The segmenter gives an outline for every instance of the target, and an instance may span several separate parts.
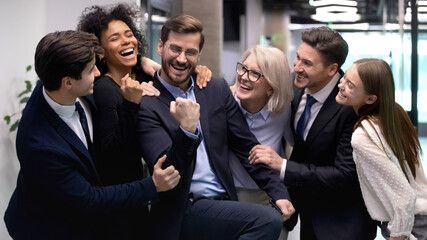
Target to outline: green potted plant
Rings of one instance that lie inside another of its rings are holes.
[[[24,104],[24,107],[22,107],[19,111],[9,115],[4,116],[4,119],[7,125],[10,125],[9,131],[11,132],[15,131],[18,127],[20,119],[21,114],[23,109],[28,101],[30,96],[33,89],[33,85],[31,81],[29,80],[25,80],[25,89],[21,92],[19,93],[17,97],[19,101],[20,104]],[[27,73],[32,70],[32,65],[28,65],[26,68]]]

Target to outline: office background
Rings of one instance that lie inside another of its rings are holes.
[[[345,16],[360,17],[360,20],[348,19],[344,20],[324,19],[324,23],[313,20],[317,12],[321,12],[322,6],[314,6],[320,0],[221,0],[120,0],[120,2],[137,3],[146,13],[140,23],[141,28],[145,31],[150,48],[150,58],[160,61],[155,51],[161,26],[167,17],[182,12],[193,15],[202,21],[205,28],[206,40],[200,63],[210,67],[215,75],[223,76],[231,85],[235,77],[234,71],[236,63],[245,49],[256,44],[271,45],[282,49],[288,56],[291,65],[300,41],[300,33],[305,27],[327,25],[338,30],[349,43],[350,53],[342,70],[347,69],[353,61],[363,57],[375,57],[384,59],[391,64],[395,76],[397,101],[403,105],[409,113],[413,108],[418,116],[417,126],[421,137],[427,137],[427,49],[427,33],[423,11],[427,12],[419,1],[417,56],[418,78],[417,105],[415,110],[412,100],[412,40],[410,27],[411,19],[407,17],[411,0],[380,0],[338,1],[348,3],[351,8],[356,1],[356,11],[341,8]],[[1,78],[0,97],[1,101],[0,116],[3,117],[20,111],[24,105],[19,103],[17,95],[25,89],[25,79],[35,83],[37,77],[34,70],[26,71],[26,67],[33,64],[34,52],[38,41],[47,33],[58,30],[75,29],[80,15],[85,8],[95,4],[103,5],[118,2],[117,0],[75,0],[71,1],[59,0],[0,0],[0,74]],[[16,183],[16,178],[19,168],[15,148],[16,132],[9,132],[10,125],[1,120],[0,129],[0,216],[2,217]],[[2,219],[0,225],[0,239],[10,239]],[[424,148],[427,149],[427,138],[421,138]],[[335,6],[330,0],[327,7]],[[427,173],[427,162],[423,160],[424,165]],[[20,115],[12,117],[12,122]]]

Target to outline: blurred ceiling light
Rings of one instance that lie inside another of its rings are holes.
[[[317,21],[324,22],[352,22],[359,21],[361,18],[360,14],[357,14],[358,9],[357,8],[357,2],[348,0],[319,0],[315,1],[313,0],[309,0],[309,4],[316,7],[316,14],[311,16],[311,18]]]
[[[418,6],[427,6],[427,1],[425,0],[419,0],[418,2]],[[411,6],[411,2],[409,0],[409,6]]]
[[[368,23],[356,23],[354,24],[329,24],[328,26],[333,29],[338,30],[359,30],[364,31],[369,30],[370,26],[370,24]]]
[[[345,13],[356,14],[358,9],[356,7],[338,6],[330,6],[326,7],[317,7],[316,10],[316,14],[331,13]]]
[[[423,6],[425,7],[419,7],[417,8],[418,12],[427,12],[427,6]],[[411,7],[410,9],[409,6],[406,10],[407,13],[412,13]]]
[[[421,22],[427,22],[427,1],[418,1],[420,2],[424,2],[422,3],[426,5],[418,5],[423,7],[417,7],[418,15],[418,21]],[[405,22],[411,22],[412,16],[412,11],[410,7],[406,8],[406,12],[404,18]]]
[[[339,13],[326,13],[324,14],[319,14],[311,15],[311,18],[318,21],[323,22],[352,22],[359,21],[361,18],[360,14]]]
[[[166,22],[167,21],[167,17],[158,15],[152,15],[151,18],[151,20],[153,23],[157,23],[162,24]],[[144,14],[144,17],[145,21],[148,21],[149,14]]]
[[[312,6],[317,7],[329,5],[333,5],[348,6],[353,6],[353,7],[357,6],[357,1],[349,0],[309,0],[309,4]]]

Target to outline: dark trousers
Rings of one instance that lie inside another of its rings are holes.
[[[258,239],[267,240],[278,240],[282,226],[282,216],[274,209],[260,204],[240,202],[227,200],[212,200],[199,195],[196,195],[190,199],[184,217],[183,225],[180,239],[190,240],[195,239],[199,240],[206,239],[224,240],[233,239],[242,239],[254,240]]]

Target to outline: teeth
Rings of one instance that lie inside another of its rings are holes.
[[[175,69],[180,70],[185,70],[186,69],[185,65],[184,67],[173,66]]]
[[[133,49],[131,48],[127,49],[126,49],[120,52],[121,55],[126,54],[132,53],[133,51]]]

